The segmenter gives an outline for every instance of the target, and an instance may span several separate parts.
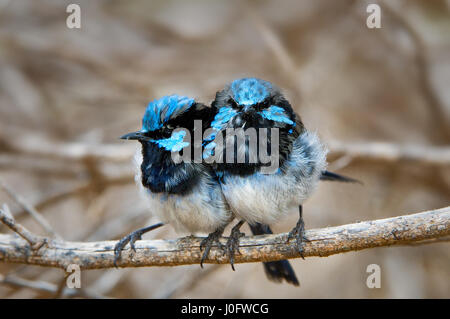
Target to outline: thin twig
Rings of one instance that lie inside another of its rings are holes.
[[[304,252],[305,257],[319,256],[323,257],[346,252],[385,246],[402,245],[450,235],[450,207],[415,214],[320,229],[308,230],[305,235],[310,241],[305,243]],[[12,263],[22,263],[52,267],[66,268],[68,264],[77,264],[83,269],[113,268],[115,241],[93,242],[71,242],[53,239],[44,247],[39,250],[30,252],[26,247],[26,243],[16,236],[6,235],[0,235],[0,261]],[[120,267],[169,266],[193,264],[199,264],[203,252],[199,248],[202,238],[194,237],[187,237],[174,240],[144,240],[136,242],[136,254],[125,249],[118,263]],[[245,237],[241,240],[239,249],[241,253],[235,255],[235,263],[273,261],[300,257],[295,242],[287,242],[287,234],[261,236]],[[206,262],[220,264],[229,263],[229,258],[219,248],[213,247]]]
[[[16,192],[8,185],[1,180],[0,181],[0,187],[16,202],[27,212],[31,215],[31,216],[47,233],[53,237],[57,238],[61,238],[53,229],[51,226],[43,216],[30,204],[21,196]]]
[[[415,24],[410,22],[404,14],[400,13],[389,4],[388,1],[383,1],[382,6],[382,10],[388,14],[410,37],[415,47],[414,56],[415,61],[418,72],[418,79],[420,87],[431,111],[435,122],[438,127],[435,131],[441,134],[445,141],[450,138],[450,129],[448,113],[444,111],[447,109],[442,103],[433,86],[432,79],[431,68],[428,60],[427,47],[419,32],[416,31]]]
[[[64,272],[64,274],[60,280],[60,281],[56,287],[58,287],[57,288],[54,294],[54,299],[58,299],[62,297],[67,284],[67,279],[69,274],[66,272]]]
[[[42,209],[58,203],[70,197],[82,195],[91,190],[92,186],[92,181],[83,181],[76,185],[65,188],[67,189],[60,190],[41,199],[34,206],[38,209]],[[105,188],[109,186],[128,184],[134,181],[133,177],[129,174],[125,175],[103,179],[102,183]],[[19,219],[27,212],[24,210],[18,211],[14,214],[17,219]]]
[[[243,4],[244,9],[246,14],[257,30],[260,34],[263,40],[272,53],[282,69],[288,77],[291,82],[296,83],[296,75],[297,67],[287,48],[282,42],[279,36],[275,32],[257,12],[255,12],[255,7],[251,7],[247,5]]]
[[[47,293],[56,294],[58,290],[58,286],[54,284],[48,282],[42,281],[33,281],[25,279],[10,275],[4,276],[0,274],[0,284],[8,285],[14,287],[27,288]],[[61,290],[61,296],[68,297],[79,297],[100,299],[105,297],[99,294],[95,293],[88,289],[70,289],[66,287]]]
[[[173,275],[169,277],[169,279],[164,282],[162,286],[162,289],[158,289],[150,298],[162,299],[166,299],[171,298],[187,290],[191,290],[207,276],[216,271],[220,269],[220,265],[211,265],[206,268],[197,268],[193,269],[189,272],[182,268],[183,275],[175,277],[175,279]]]
[[[4,139],[2,142],[6,144],[12,150],[20,153],[29,154],[35,156],[41,156],[51,158],[59,158],[67,160],[72,160],[79,161],[88,158],[94,158],[98,160],[106,159],[110,161],[119,162],[129,161],[135,152],[135,146],[128,144],[90,144],[78,142],[60,142],[53,140],[49,137],[45,138],[39,135],[35,135],[31,134],[23,134],[12,139]]]
[[[343,155],[328,165],[327,169],[333,171],[337,171],[342,169],[350,165],[353,160],[353,157],[349,155],[345,154],[346,155]]]
[[[413,161],[420,163],[443,166],[450,165],[450,147],[446,146],[426,146],[411,144],[405,144],[382,142],[366,142],[356,143],[333,140],[327,142],[331,155],[343,156],[347,155],[353,158],[365,158],[375,160],[395,162],[404,160]],[[75,143],[49,142],[44,139],[33,137],[33,144],[39,145],[39,148],[32,148],[24,147],[25,143],[17,143],[17,151],[30,155],[54,158],[76,160],[76,161],[88,159],[96,161],[102,160],[129,164],[137,148],[128,145],[120,144],[102,144],[92,145],[80,143]],[[104,177],[113,181],[117,180],[124,181],[133,181],[129,176],[127,171],[117,175],[113,175],[108,172],[101,172]]]
[[[294,90],[293,91],[297,103],[299,103],[301,98],[301,90],[299,89],[298,76],[297,74],[298,68],[288,49],[279,36],[270,25],[268,25],[264,18],[259,15],[257,11],[257,6],[250,6],[244,2],[240,5],[244,8],[243,12],[245,12],[248,19],[253,25],[272,54],[278,63],[286,78]]]
[[[334,155],[349,156],[353,159],[366,159],[391,162],[404,161],[411,161],[429,165],[444,166],[450,166],[450,147],[440,147],[413,145],[404,145],[392,143],[378,142],[351,143],[336,141],[327,141],[330,151]]]
[[[46,240],[43,238],[33,234],[23,226],[15,221],[10,212],[9,208],[7,204],[3,204],[2,209],[0,209],[0,221],[28,242],[33,249],[39,249]]]

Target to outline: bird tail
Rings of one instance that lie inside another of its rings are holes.
[[[274,282],[280,283],[284,280],[289,283],[295,286],[299,286],[299,282],[297,278],[293,269],[288,260],[280,260],[282,261],[263,262],[265,272],[268,279]],[[251,230],[254,235],[271,234],[273,233],[269,226],[264,224],[256,223],[257,224],[249,225]]]
[[[357,183],[362,184],[362,182],[358,180],[348,177],[335,173],[328,171],[324,170],[326,171],[323,171],[320,177],[320,180],[329,181],[345,182],[350,183]]]

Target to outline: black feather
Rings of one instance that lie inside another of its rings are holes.
[[[348,177],[341,175],[328,171],[323,171],[321,176],[320,179],[320,180],[329,181],[346,182],[351,183],[357,183],[362,184],[362,182],[358,180]]]
[[[280,260],[282,261],[266,262],[263,263],[266,275],[269,280],[280,283],[284,280],[289,283],[295,286],[299,286],[299,282],[291,265],[288,260]],[[257,223],[255,224],[249,224],[251,230],[254,235],[272,234],[273,233],[268,225]]]
[[[190,193],[201,175],[205,173],[213,175],[212,168],[207,167],[203,164],[193,163],[174,163],[171,156],[171,152],[158,146],[154,143],[141,138],[143,160],[141,165],[142,179],[143,186],[149,189],[154,193],[159,193],[178,194],[182,195]],[[173,130],[166,127],[170,125],[176,128],[186,128],[194,137],[195,120],[202,120],[202,132],[209,126],[214,115],[214,111],[209,107],[200,103],[194,103],[191,107],[180,116],[172,118],[160,129],[150,132],[143,133],[143,135],[155,139],[171,137]],[[194,142],[187,146],[191,148],[191,154],[194,154]]]
[[[278,167],[281,167],[291,152],[294,140],[303,132],[304,128],[303,124],[300,118],[293,110],[291,105],[283,96],[279,90],[273,89],[268,97],[262,102],[254,105],[254,110],[239,113],[230,120],[227,128],[240,128],[245,130],[249,128],[253,128],[257,131],[260,129],[267,129],[267,148],[266,152],[269,156],[270,154],[272,140],[270,128],[275,128],[279,129],[279,139],[277,142],[279,145],[279,160]],[[256,163],[249,163],[250,154],[248,146],[250,142],[246,139],[245,158],[245,163],[239,163],[237,159],[237,138],[234,139],[233,149],[234,159],[230,162],[225,161],[226,157],[226,146],[225,144],[220,147],[216,146],[214,152],[222,154],[223,163],[217,163],[215,167],[217,171],[227,171],[228,174],[233,174],[241,176],[247,176],[259,171],[260,167],[272,165],[269,163],[264,164],[260,162],[259,156],[260,152],[260,137],[257,133],[256,140],[256,148],[255,152],[257,156]],[[258,115],[258,111],[266,109],[273,105],[276,105],[284,110],[289,119],[296,123],[292,125],[281,122],[275,122],[264,118]],[[232,99],[228,97],[229,92],[224,90],[216,93],[216,98],[212,105],[211,109],[215,110],[227,104],[232,104]],[[222,140],[225,141],[226,130],[224,129],[217,134],[222,134]]]

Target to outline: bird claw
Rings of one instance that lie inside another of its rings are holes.
[[[117,262],[121,257],[121,252],[128,243],[130,244],[130,247],[132,251],[136,253],[135,242],[142,239],[142,234],[135,234],[140,231],[138,230],[124,237],[115,245],[114,250],[114,256],[115,254],[114,261],[114,265],[116,268],[118,267]]]
[[[243,223],[243,221],[242,221],[237,224],[237,225],[233,227],[229,237],[226,244],[231,266],[233,271],[235,271],[234,264],[234,259],[235,253],[241,254],[239,250],[239,246],[240,238],[246,235],[239,230]]]
[[[118,267],[117,262],[121,257],[121,252],[128,243],[130,244],[130,248],[135,254],[136,252],[135,242],[142,239],[142,235],[152,230],[160,227],[164,225],[163,223],[159,223],[154,225],[147,227],[139,229],[133,232],[119,240],[119,242],[115,245],[114,250],[114,265],[116,268]]]
[[[298,250],[300,255],[302,259],[306,259],[304,257],[304,250],[303,246],[304,242],[310,242],[310,240],[309,239],[305,237],[304,232],[305,234],[305,225],[303,219],[300,217],[295,227],[288,233],[287,241],[288,243],[291,239],[295,238]]]
[[[131,238],[129,242],[130,247],[133,252],[136,253],[135,242],[138,240],[142,240],[142,234],[133,234],[132,233]]]
[[[220,237],[221,239],[224,230],[223,229],[219,229],[211,233],[205,238],[201,241],[200,245],[200,249],[202,252],[204,248],[205,249],[202,256],[200,264],[201,268],[203,268],[203,264],[207,257],[208,257],[210,250],[214,243],[216,243],[219,248],[220,249],[224,251],[225,247],[220,241]]]

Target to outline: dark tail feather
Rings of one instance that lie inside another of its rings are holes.
[[[341,182],[356,183],[363,184],[361,181],[348,177],[341,175],[328,171],[323,171],[321,176],[320,179],[326,181],[334,181]]]
[[[266,274],[269,280],[280,283],[284,280],[289,283],[295,286],[299,286],[299,282],[291,265],[288,260],[280,260],[282,261],[266,262],[263,263]],[[273,233],[268,225],[257,223],[253,225],[249,224],[251,230],[254,235],[272,234]]]
[[[283,279],[287,281],[286,282],[295,286],[300,286],[299,282],[292,267],[289,262],[290,261],[284,260],[279,261],[271,262],[264,262],[263,264],[266,275],[268,279],[274,282],[282,283]]]

